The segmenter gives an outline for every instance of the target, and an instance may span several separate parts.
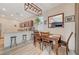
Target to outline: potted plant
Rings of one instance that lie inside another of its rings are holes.
[[[39,31],[37,30],[40,30],[38,28],[41,22],[40,18],[38,16],[35,20],[34,25],[35,23],[35,30]]]

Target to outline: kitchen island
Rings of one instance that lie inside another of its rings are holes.
[[[34,32],[30,31],[19,31],[17,32],[13,32],[5,33],[4,36],[4,48],[9,47],[10,47],[11,42],[11,38],[12,36],[16,36],[16,43],[18,44],[23,42],[23,37],[21,36],[26,35],[27,35],[26,40],[26,41],[32,39],[31,36],[31,34]]]

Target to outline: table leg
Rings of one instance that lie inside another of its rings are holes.
[[[35,36],[34,38],[34,42],[33,42],[35,47],[36,47]]]
[[[41,42],[39,42],[40,46],[40,50],[41,48]]]
[[[56,55],[58,55],[58,41],[56,41]]]
[[[11,38],[10,49],[12,46],[12,38]]]
[[[58,55],[58,48],[56,48],[56,55]]]
[[[51,48],[51,43],[49,41],[49,54],[50,56]]]
[[[43,45],[44,45],[42,40],[42,52],[43,50]]]

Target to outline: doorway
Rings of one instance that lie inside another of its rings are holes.
[[[2,24],[0,22],[0,49],[3,49],[4,45],[4,39],[2,37]]]
[[[76,55],[77,53],[79,56],[79,3],[76,3],[75,6],[75,20],[76,24],[75,22],[76,35],[75,48]]]

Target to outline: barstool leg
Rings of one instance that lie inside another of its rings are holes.
[[[17,45],[16,41],[16,37],[15,40],[15,45]]]
[[[12,46],[12,38],[11,38],[10,49]]]
[[[26,40],[27,36],[26,38],[27,35],[23,35],[23,41],[25,44]]]
[[[28,37],[25,37],[25,42],[27,38]]]

